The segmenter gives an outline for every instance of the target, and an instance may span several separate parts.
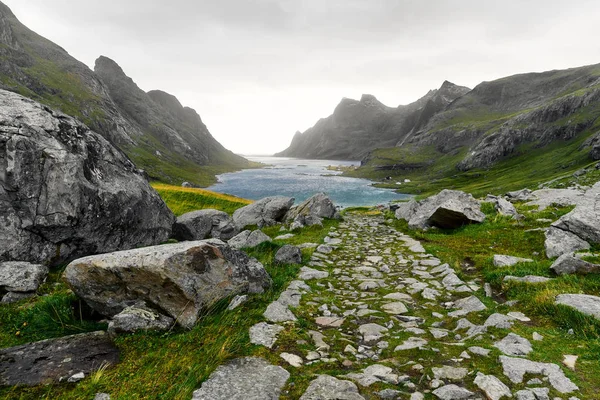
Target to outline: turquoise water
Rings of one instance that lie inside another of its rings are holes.
[[[382,189],[371,186],[371,181],[367,180],[340,176],[340,172],[327,170],[326,167],[331,165],[352,166],[361,164],[352,161],[309,160],[303,159],[271,157],[245,157],[251,160],[267,164],[266,168],[244,170],[232,173],[221,174],[217,177],[220,182],[206,189],[218,192],[230,194],[244,198],[255,200],[268,196],[279,195],[294,197],[297,204],[316,193],[321,192],[328,194],[335,204],[343,207],[356,206],[371,206],[409,197],[408,195],[399,194],[387,189]]]

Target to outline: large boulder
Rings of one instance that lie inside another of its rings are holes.
[[[26,385],[30,386],[42,384],[55,383],[66,381],[72,376],[79,373],[87,374],[100,368],[104,365],[116,364],[119,360],[119,352],[110,339],[103,331],[75,335],[54,339],[45,340],[0,350],[0,386],[9,385]]]
[[[85,255],[156,244],[168,240],[175,218],[158,195],[149,185],[142,171],[137,170],[130,160],[101,136],[91,131],[77,120],[17,94],[0,90],[0,244],[0,261],[17,260],[48,264],[56,264]]]
[[[596,273],[600,272],[600,265],[591,263],[584,260],[578,257],[573,253],[566,253],[557,258],[551,266],[550,269],[558,275],[573,274],[579,274],[583,275],[591,273]]]
[[[202,240],[210,237],[220,239],[226,241],[238,234],[238,230],[229,215],[225,212],[213,209],[203,209],[184,214],[178,217],[173,228],[173,237],[179,241],[192,240]]]
[[[551,226],[550,228],[545,231],[545,247],[547,258],[554,258],[567,253],[575,252],[579,250],[585,250],[590,248],[590,244],[573,233]]]
[[[573,308],[584,314],[594,317],[600,321],[600,297],[596,296],[589,295],[583,294],[559,294],[555,300],[555,304],[568,306]]]
[[[195,324],[201,311],[222,298],[241,293],[260,293],[270,286],[271,280],[261,263],[234,249],[219,240],[211,239],[202,241],[194,241],[163,245],[86,257],[70,262],[64,273],[64,277],[74,292],[95,310],[106,316],[113,316],[141,301],[161,313],[176,319],[177,323],[188,328]]]
[[[34,296],[38,288],[45,280],[49,272],[48,267],[38,264],[33,264],[26,262],[0,262],[0,295],[4,294],[1,301],[3,303],[12,303],[28,297]]]
[[[304,217],[311,216],[322,218],[337,218],[339,215],[335,206],[329,197],[323,193],[317,193],[289,211],[286,216],[286,221],[294,221],[300,216]]]
[[[430,227],[435,226],[442,228],[453,228],[472,223],[482,223],[486,216],[480,211],[480,203],[469,194],[460,191],[448,190],[446,189],[435,195],[421,201],[416,204],[410,202],[396,212],[397,217],[407,220],[410,228],[415,229],[426,229]]]
[[[240,231],[249,226],[256,226],[260,227],[273,225],[282,221],[288,211],[294,203],[294,198],[279,196],[274,196],[261,199],[251,204],[236,210],[233,215],[233,222]]]
[[[560,218],[560,219],[551,225],[555,227],[569,232],[590,243],[600,243],[600,181],[593,186],[593,187],[586,191],[582,199],[580,199],[574,210]]]

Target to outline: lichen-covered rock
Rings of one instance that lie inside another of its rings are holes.
[[[319,375],[316,379],[311,382],[307,390],[299,400],[337,400],[341,399],[348,400],[364,400],[364,397],[359,394],[358,389],[354,383],[346,380],[340,380],[331,376],[325,375]]]
[[[94,309],[106,316],[113,316],[140,301],[144,301],[147,305],[175,319],[177,323],[185,327],[192,327],[196,322],[202,309],[225,297],[245,292],[256,293],[270,287],[271,279],[261,264],[244,253],[233,249],[220,240],[211,239],[203,241],[194,241],[163,245],[86,257],[70,262],[64,273],[64,277],[75,293]]]
[[[302,255],[301,251],[297,246],[289,245],[285,245],[279,249],[275,255],[274,259],[275,263],[280,264],[300,264],[302,260]]]
[[[229,240],[228,243],[230,246],[236,249],[249,248],[255,247],[262,243],[271,241],[270,237],[265,234],[259,230],[251,231],[247,230],[240,233]]]
[[[104,364],[115,364],[119,362],[119,352],[110,339],[103,331],[75,335],[54,339],[50,339],[0,350],[0,386],[9,385],[26,385],[30,386],[65,381],[74,374],[81,373],[87,374],[99,368]]]
[[[554,262],[549,268],[558,275],[573,274],[583,274],[596,273],[600,272],[600,265],[591,263],[576,257],[576,255],[572,253],[566,253],[557,258]]]
[[[225,241],[230,239],[239,233],[239,232],[229,215],[225,212],[213,209],[203,209],[184,214],[178,217],[173,228],[173,237],[179,241],[192,240],[202,240],[210,237],[220,239]]]
[[[249,226],[256,226],[260,227],[273,225],[282,221],[294,202],[294,198],[279,196],[274,196],[261,199],[244,207],[237,209],[234,213],[232,218],[234,223],[239,230],[242,230]]]
[[[0,291],[19,292],[33,292],[37,290],[39,286],[43,283],[47,276],[49,271],[47,267],[37,264],[33,264],[26,262],[0,262]]]
[[[545,233],[545,247],[547,258],[554,258],[562,255],[566,253],[571,253],[580,250],[590,249],[590,244],[576,235],[570,232],[551,226]]]
[[[142,330],[152,330],[163,331],[172,327],[174,323],[174,319],[161,314],[154,310],[148,307],[142,302],[126,308],[118,314],[114,316],[108,326],[108,332],[112,334],[119,333],[130,333]]]
[[[56,264],[86,255],[157,244],[168,239],[175,217],[149,184],[144,176],[125,155],[100,136],[75,119],[14,93],[0,90],[0,244],[0,261],[20,260],[46,264]]]
[[[600,297],[596,296],[581,294],[561,294],[556,297],[555,303],[560,305],[564,305],[575,309],[584,314],[594,317],[600,321]]]
[[[472,223],[482,223],[486,216],[481,212],[479,202],[469,194],[460,191],[448,190],[443,190],[439,194],[430,197],[421,201],[416,204],[410,202],[401,208],[401,212],[396,211],[396,216],[406,220],[411,228],[416,229],[425,229],[434,226],[445,228],[453,228]]]
[[[335,218],[339,217],[339,213],[337,211],[335,206],[329,197],[323,193],[317,193],[299,205],[289,210],[286,216],[286,221],[295,221],[300,216],[306,217],[311,216],[322,218]]]

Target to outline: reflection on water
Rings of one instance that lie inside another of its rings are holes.
[[[307,160],[303,159],[271,157],[246,157],[251,160],[268,164],[265,168],[244,170],[232,173],[223,174],[218,176],[219,183],[207,188],[210,190],[255,200],[268,196],[279,195],[294,197],[297,204],[316,193],[323,192],[329,195],[335,204],[345,207],[352,206],[371,206],[408,197],[408,195],[399,194],[387,189],[382,189],[369,186],[372,182],[368,180],[340,176],[340,171],[327,170],[326,166],[356,166],[361,163],[354,161]]]

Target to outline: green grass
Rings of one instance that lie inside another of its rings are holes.
[[[171,210],[177,216],[193,211],[201,209],[216,209],[231,214],[237,209],[251,203],[252,201],[229,195],[222,194],[201,189],[193,188],[187,188],[154,182],[152,185]]]

